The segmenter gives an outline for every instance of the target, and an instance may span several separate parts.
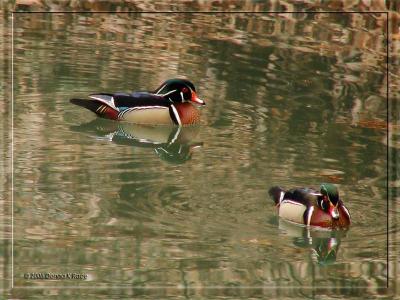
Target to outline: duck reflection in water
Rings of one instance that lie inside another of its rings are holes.
[[[111,141],[117,144],[146,148],[152,148],[155,152],[162,160],[172,164],[182,164],[191,159],[193,150],[202,147],[203,142],[191,142],[197,135],[199,130],[198,126],[181,127],[175,126],[160,126],[142,125],[125,122],[118,122],[101,119],[96,119],[90,122],[77,126],[71,126],[72,130],[88,134],[99,140],[106,140]]]
[[[311,260],[320,265],[329,265],[336,262],[338,252],[341,238],[345,237],[347,230],[333,230],[301,226],[289,222],[285,220],[279,219],[279,229],[282,234],[293,237],[293,244],[298,247],[306,249],[310,249]]]

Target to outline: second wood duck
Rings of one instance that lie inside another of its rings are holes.
[[[89,95],[89,99],[70,99],[71,103],[84,107],[92,111],[101,117],[114,120],[120,120],[127,121],[139,124],[164,125],[169,125],[173,124],[180,125],[189,125],[198,123],[200,119],[200,111],[192,104],[199,105],[205,105],[204,101],[198,98],[194,84],[187,80],[183,79],[170,79],[161,84],[155,91],[147,92],[119,93],[97,93]]]
[[[319,191],[311,188],[297,188],[286,191],[281,188],[276,186],[271,188],[269,192],[275,203],[280,217],[292,222],[309,226],[315,226],[329,228],[345,228],[349,226],[351,222],[349,212],[339,197],[339,193],[337,188],[335,185],[327,183],[322,183]]]

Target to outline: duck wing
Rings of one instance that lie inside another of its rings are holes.
[[[319,197],[323,195],[318,191],[315,190],[311,188],[295,188],[297,189],[292,189],[287,191],[284,196],[284,199],[291,200],[302,204],[308,207],[313,206],[311,205],[316,204],[319,198]]]
[[[171,102],[163,97],[146,92],[136,92],[134,93],[98,93],[90,94],[88,99],[70,99],[70,102],[88,109],[92,111],[101,117],[115,120],[118,119],[119,114],[129,109],[136,108],[167,107],[171,107]]]
[[[170,101],[161,96],[146,92],[135,92],[130,94],[126,93],[116,93],[112,94],[106,93],[98,93],[89,95],[89,98],[95,101],[98,101],[109,106],[120,110],[124,108],[140,107],[145,106],[160,106],[169,107]]]

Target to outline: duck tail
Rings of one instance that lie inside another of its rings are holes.
[[[285,193],[285,192],[282,188],[278,186],[275,186],[270,188],[269,193],[270,196],[274,201],[276,205],[280,204],[284,197]]]
[[[105,118],[114,120],[118,119],[118,114],[119,112],[112,107],[106,103],[103,102],[90,99],[79,99],[75,98],[70,100],[71,103],[85,108],[95,113],[99,116]]]
[[[87,99],[79,99],[73,98],[75,99],[70,99],[70,102],[73,104],[83,107],[92,111],[93,112],[97,113],[97,111],[102,104],[102,103],[95,101]]]

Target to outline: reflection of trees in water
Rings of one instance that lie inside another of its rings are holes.
[[[206,74],[212,76],[215,69],[223,73],[217,78],[222,85],[232,83],[247,69],[259,76],[259,80],[285,80],[293,84],[314,87],[325,83],[300,80],[297,71],[311,63],[314,67],[310,69],[327,76],[338,97],[356,85],[365,91],[378,88],[380,96],[385,97],[386,79],[379,74],[384,74],[386,49],[382,33],[383,19],[367,14],[311,14],[299,19],[287,17],[290,15],[251,15],[247,14],[209,15],[193,14],[190,18],[181,14],[134,14],[124,15],[102,14],[96,15],[66,14],[59,15],[18,15],[16,26],[34,29],[38,39],[42,36],[47,41],[37,45],[44,50],[32,53],[29,49],[32,45],[23,40],[19,40],[17,54],[19,61],[17,68],[23,61],[30,62],[30,67],[24,64],[24,68],[30,68],[34,71],[43,66],[33,63],[35,59],[42,60],[44,54],[49,62],[36,82],[33,78],[19,78],[19,84],[35,90],[46,90],[73,87],[75,83],[47,78],[56,73],[62,73],[66,76],[74,76],[82,86],[97,87],[102,84],[116,85],[124,89],[157,85],[164,78],[183,72],[188,73],[193,71],[194,77],[207,78]],[[51,53],[46,53],[46,43],[56,43],[61,45]],[[45,29],[40,18],[51,19],[51,30]],[[69,55],[74,56],[74,61],[65,61],[65,47],[69,48]],[[321,56],[336,63],[332,64],[325,64]],[[316,58],[320,56],[319,68],[315,64]],[[98,63],[91,64],[94,55]],[[331,70],[322,69],[327,65],[331,66]],[[89,75],[95,78],[84,80]],[[125,61],[122,69],[120,61]],[[352,20],[362,18],[357,22]],[[66,27],[68,34],[64,34]]]
[[[73,216],[73,222],[55,222],[50,220],[52,234],[69,232],[70,236],[86,238],[93,236],[110,238],[89,241],[50,241],[43,247],[19,249],[19,263],[23,265],[48,253],[48,263],[59,263],[56,257],[65,257],[67,261],[78,268],[94,262],[97,277],[110,278],[109,266],[116,259],[120,265],[118,270],[111,270],[129,280],[136,274],[137,284],[185,281],[188,285],[234,285],[287,284],[281,278],[302,285],[333,286],[333,291],[344,285],[377,286],[384,276],[385,266],[378,262],[368,262],[368,254],[364,264],[337,265],[337,270],[349,277],[329,280],[328,270],[317,267],[311,262],[271,262],[266,257],[271,254],[270,245],[259,246],[258,259],[239,258],[206,260],[198,256],[207,245],[189,235],[183,244],[176,244],[176,232],[170,232],[165,224],[146,226],[146,221],[154,222],[152,213],[161,208],[182,213],[193,191],[206,200],[208,179],[197,175],[204,171],[189,163],[176,179],[191,187],[191,191],[180,187],[156,184],[144,176],[127,170],[142,165],[119,162],[121,174],[101,173],[103,167],[114,167],[115,157],[113,153],[105,153],[101,160],[96,159],[97,150],[82,139],[82,144],[55,141],[44,115],[50,116],[52,121],[63,122],[66,98],[76,93],[110,89],[130,90],[155,87],[164,79],[181,73],[197,78],[200,94],[211,100],[204,116],[205,123],[217,126],[226,113],[226,99],[231,99],[230,108],[236,110],[247,108],[239,117],[248,119],[248,126],[243,130],[232,131],[232,143],[229,155],[236,159],[227,164],[211,157],[220,174],[234,184],[224,190],[230,195],[247,189],[237,169],[262,174],[262,157],[303,179],[313,175],[322,181],[323,177],[311,162],[322,164],[321,157],[329,158],[341,153],[341,161],[326,161],[324,166],[341,171],[355,164],[354,172],[328,174],[340,182],[350,185],[357,184],[358,174],[366,174],[362,182],[367,184],[384,173],[384,146],[378,137],[385,135],[378,121],[385,121],[386,111],[385,45],[382,33],[385,24],[383,15],[355,14],[286,14],[250,15],[246,14],[202,15],[105,14],[16,15],[16,43],[15,74],[16,98],[22,105],[16,105],[16,128],[29,128],[29,132],[17,132],[15,156],[24,167],[23,179],[33,183],[33,193],[64,190],[71,191],[73,200],[85,195],[83,207],[73,205],[70,195],[61,193],[37,205],[48,209],[43,212],[43,218]],[[45,144],[51,144],[46,160],[61,166],[66,159],[71,160],[71,169],[55,170],[39,160],[32,160],[24,148],[38,150]],[[71,9],[97,10],[133,7],[101,2],[75,1]],[[211,1],[193,4],[198,10],[210,10],[231,5],[229,1],[218,5]],[[138,9],[168,9],[167,4],[151,5],[144,1],[136,5]],[[214,254],[229,253],[224,243],[212,242]],[[266,9],[270,7],[244,0],[242,7],[248,9]],[[38,224],[33,224],[33,232],[18,232],[20,236],[44,235]],[[263,141],[276,141],[261,149],[242,146],[255,145]],[[281,154],[282,146],[294,147],[293,156]],[[297,294],[296,289],[278,290],[280,296]],[[119,148],[118,155],[129,157],[132,150]],[[192,220],[179,216],[183,226],[191,227]],[[297,136],[304,139],[305,148],[296,148]],[[307,160],[314,169],[297,170]],[[154,230],[158,225],[166,238],[162,240]],[[168,173],[168,166],[160,165],[157,172]],[[292,10],[297,7],[280,1],[282,7]],[[25,198],[18,205],[30,206],[31,199]],[[135,219],[132,210],[140,210],[143,214]],[[228,128],[234,128],[234,120],[227,118]],[[284,254],[291,258],[293,249],[288,247]],[[141,187],[143,192],[137,199],[134,193]],[[96,188],[108,190],[105,194],[99,194]],[[115,199],[115,203],[107,203],[101,199]],[[232,234],[230,244],[234,246],[236,236]],[[126,183],[121,187],[112,184],[119,181]],[[200,152],[199,156],[206,160],[211,158]],[[384,193],[383,189],[372,197],[377,198]],[[30,101],[31,97],[38,100],[43,95],[44,101]],[[346,256],[346,247],[341,246],[341,253]],[[314,271],[312,281],[309,275],[310,267]],[[131,179],[136,175],[141,185]],[[154,203],[161,197],[165,203]],[[122,227],[127,237],[121,238]],[[59,255],[52,255],[58,246]],[[398,72],[397,66],[393,66],[392,72]],[[375,128],[373,135],[367,128]],[[329,136],[320,139],[321,133]],[[280,8],[271,4],[272,9]]]
[[[399,4],[395,1],[362,1],[364,0],[348,1],[342,0],[336,1],[315,3],[315,1],[309,0],[305,0],[300,3],[291,3],[295,1],[284,0],[276,1],[262,1],[246,0],[238,2],[234,0],[220,1],[186,1],[178,5],[172,6],[172,4],[177,4],[173,1],[156,1],[150,2],[141,0],[133,1],[93,2],[89,0],[73,1],[67,4],[62,2],[60,3],[54,3],[50,0],[26,0],[20,1],[16,1],[16,9],[23,10],[37,9],[48,10],[64,10],[75,11],[79,10],[92,11],[136,11],[140,10],[149,11],[154,11],[170,10],[177,7],[181,10],[212,11],[225,11],[229,10],[234,11],[298,11],[306,11],[310,10],[317,11],[334,11],[338,10],[353,11],[383,11],[387,9],[398,11]],[[9,10],[15,6],[12,1],[7,1]]]
[[[149,22],[145,24],[130,22],[137,14],[105,14],[90,21],[92,25],[96,24],[96,32],[91,32],[99,38],[106,36],[105,41],[114,39],[122,43],[130,41],[123,36],[132,31],[138,39],[143,34],[143,30],[137,30],[135,25],[139,25],[142,29],[146,27],[150,29],[147,33],[151,33],[151,27],[155,26],[155,30],[162,33],[161,29],[179,32],[174,38],[179,39],[181,33],[188,34],[208,34],[237,43],[248,43],[254,33],[262,33],[268,36],[278,36],[283,40],[301,35],[315,41],[325,41],[325,43],[316,43],[313,52],[340,56],[356,47],[362,49],[361,70],[382,64],[376,64],[376,53],[386,53],[382,33],[386,27],[384,14],[359,14],[355,13],[337,14],[310,14],[305,11],[336,11],[340,10],[368,12],[389,10],[392,19],[390,24],[391,36],[394,40],[392,51],[394,55],[398,52],[399,22],[399,3],[395,1],[375,1],[369,2],[360,0],[358,1],[338,1],[315,4],[313,0],[294,4],[289,1],[263,2],[257,3],[250,1],[189,1],[179,4],[180,10],[217,11],[225,10],[238,11],[304,11],[297,14],[274,14],[262,15],[262,20],[243,14],[202,15],[201,20],[193,21],[192,27],[183,25],[191,15],[181,15],[176,17],[171,14],[165,15],[147,15]],[[161,1],[157,3],[144,1],[127,2],[83,1],[72,1],[67,4],[63,2],[57,3],[45,0],[25,0],[16,2],[16,9],[22,11],[36,10],[51,11],[62,10],[81,11],[112,11],[171,10],[171,2]],[[165,43],[153,31],[156,43],[153,43],[154,50],[165,50],[167,45],[170,58],[172,54],[173,43]],[[58,15],[55,19],[75,20],[79,19],[84,20],[88,18],[75,15]],[[6,1],[3,5],[6,11],[14,8],[14,2]],[[33,17],[29,25],[38,27],[42,26],[40,21]],[[301,48],[303,43],[308,41],[299,39],[296,43],[290,44]],[[392,69],[393,74],[399,74],[399,68],[393,64]],[[309,22],[307,26],[303,23],[312,19],[316,20],[316,24]],[[259,39],[259,42],[269,43],[269,38]],[[221,31],[221,26],[229,25],[227,29]],[[78,33],[83,36],[88,26],[83,30]],[[393,84],[393,92],[398,92],[398,88]],[[312,46],[308,45],[303,51],[309,51]],[[84,21],[80,25],[82,30],[85,25]],[[60,29],[65,28],[60,21]],[[365,51],[371,48],[375,51]],[[177,28],[176,23],[181,23]]]

